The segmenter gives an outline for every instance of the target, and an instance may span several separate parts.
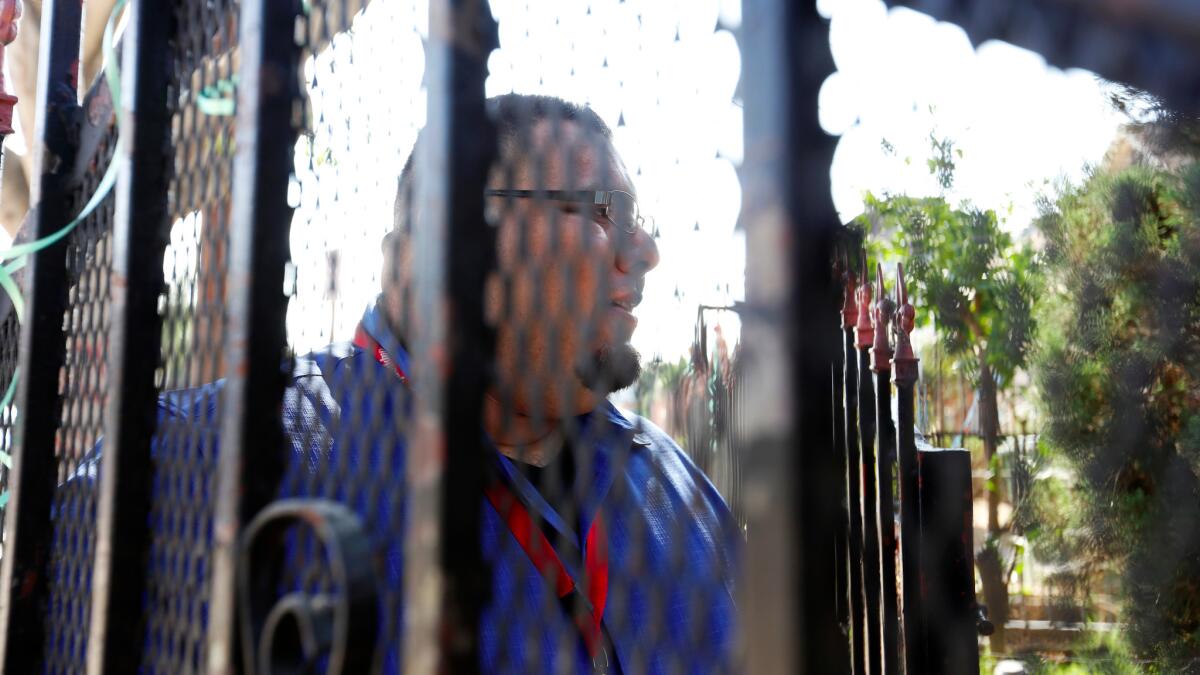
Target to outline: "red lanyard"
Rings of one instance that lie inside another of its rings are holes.
[[[534,523],[528,511],[505,484],[497,482],[485,490],[487,498],[543,578],[552,584],[559,599],[567,599],[578,587],[545,535]],[[586,582],[585,596],[590,604],[591,613],[572,609],[572,615],[597,670],[607,670],[607,654],[603,653],[602,622],[608,592],[608,538],[601,512],[596,512],[585,540],[585,566]],[[408,384],[407,375],[374,338],[360,324],[356,330],[354,344],[368,352],[382,365],[393,368],[402,383]]]
[[[534,523],[528,511],[505,484],[496,482],[485,491],[490,502],[541,575],[553,586],[559,599],[567,599],[578,587],[544,534]],[[573,617],[582,635],[590,656],[595,660],[603,648],[601,627],[608,591],[608,539],[602,515],[597,512],[588,531],[585,543],[586,596],[591,606],[591,612],[573,611]]]
[[[392,359],[375,339],[368,333],[360,323],[356,329],[354,340],[354,344],[366,351],[372,352],[375,359],[382,365],[393,368],[402,383],[407,384],[408,380],[407,375],[401,367],[397,363],[393,363]]]

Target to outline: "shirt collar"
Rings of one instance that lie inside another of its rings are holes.
[[[580,436],[592,442],[589,448],[579,450],[579,465],[591,479],[589,484],[580,485],[586,490],[580,504],[580,524],[582,532],[576,533],[553,509],[521,473],[512,464],[512,460],[503,455],[488,441],[499,461],[500,475],[516,492],[527,506],[570,539],[582,545],[582,540],[613,483],[615,467],[624,465],[624,458],[618,453],[627,453],[632,446],[648,446],[650,442],[639,426],[618,410],[609,400],[605,399],[595,410],[576,418]],[[410,373],[410,356],[398,338],[389,328],[381,307],[381,298],[377,298],[364,312],[362,326],[396,362],[404,372]],[[604,425],[602,429],[593,429],[594,424]]]
[[[579,436],[588,442],[587,447],[574,449],[583,478],[576,486],[579,499],[578,530],[552,507],[514,464],[513,460],[496,451],[495,455],[501,479],[506,482],[530,512],[543,520],[563,535],[576,548],[576,555],[564,558],[564,563],[573,575],[578,572],[570,561],[582,558],[577,554],[582,551],[585,538],[613,483],[618,469],[626,464],[625,456],[634,445],[649,445],[638,438],[638,427],[612,405],[606,399],[596,410],[577,418]]]
[[[399,339],[389,327],[381,305],[382,297],[380,296],[365,309],[361,322],[362,327],[384,350],[395,362],[402,372],[411,376],[410,357],[408,352]]]

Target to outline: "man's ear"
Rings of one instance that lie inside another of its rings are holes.
[[[392,230],[382,238],[381,245],[383,256],[382,280],[385,288],[390,284],[402,281],[407,271],[403,269],[408,264],[407,250],[409,243],[407,235],[399,230]]]
[[[385,258],[396,255],[398,248],[401,244],[400,240],[401,236],[398,231],[393,229],[384,236],[381,242],[381,247]]]

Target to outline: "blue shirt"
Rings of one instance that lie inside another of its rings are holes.
[[[585,534],[597,511],[602,512],[608,534],[609,589],[603,624],[614,652],[612,673],[704,673],[733,671],[735,555],[740,537],[729,509],[708,480],[665,433],[641,417],[627,416],[607,402],[578,420],[581,437],[591,441],[576,449],[578,519],[569,524],[508,459],[495,451],[493,458],[500,474],[530,513],[560,532],[559,545],[574,548],[559,555],[573,578],[579,579]],[[380,565],[382,666],[385,673],[400,673],[405,507],[403,497],[408,391],[395,375],[362,349],[344,343],[298,359],[283,401],[283,423],[290,450],[279,497],[321,497],[336,500],[351,508],[365,524]],[[479,628],[482,672],[593,672],[579,633],[551,587],[539,573],[491,504],[480,494],[481,547],[492,572],[491,596]],[[172,392],[160,400],[160,422],[214,421],[216,395],[180,397]],[[370,307],[361,325],[407,371],[407,354],[385,326],[376,307]],[[195,450],[158,440],[153,451],[157,461]],[[291,545],[287,564],[301,570],[314,553]],[[166,499],[164,487],[155,485],[154,499]],[[210,395],[223,385],[219,382],[204,387]]]

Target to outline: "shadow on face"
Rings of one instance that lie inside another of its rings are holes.
[[[658,263],[658,253],[652,238],[640,227],[629,233],[592,202],[532,195],[523,197],[489,196],[486,203],[487,219],[496,230],[497,250],[496,269],[487,282],[485,303],[488,321],[496,328],[496,371],[490,397],[505,407],[505,413],[550,421],[589,412],[610,392],[635,382],[639,371],[639,356],[630,343],[637,321],[631,310],[640,302],[646,273]],[[490,175],[489,189],[539,191],[621,191],[636,196],[626,170],[607,137],[574,121],[539,120],[510,142],[502,143],[500,159]],[[409,321],[392,323],[398,327],[417,319],[406,301],[414,256],[404,234],[395,233],[385,240],[384,303],[389,317],[409,317]]]

